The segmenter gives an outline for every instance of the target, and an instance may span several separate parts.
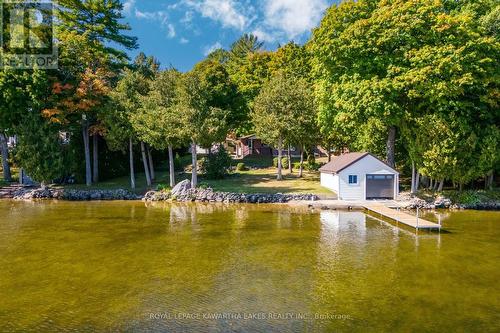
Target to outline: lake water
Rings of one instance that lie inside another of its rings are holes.
[[[414,331],[437,332],[492,332],[500,330],[500,212],[462,211],[441,213],[446,232],[418,234],[374,219],[361,212],[333,211],[314,211],[277,205],[146,204],[139,202],[17,202],[2,200],[0,204],[0,331],[64,331],[87,332],[99,331],[272,332],[381,332]],[[428,213],[428,219],[437,221],[436,213]]]

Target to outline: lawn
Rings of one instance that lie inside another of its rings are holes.
[[[300,179],[297,175],[298,171],[295,169],[293,174],[289,174],[288,171],[284,171],[284,179],[280,181],[276,180],[276,168],[266,168],[247,171],[235,172],[226,178],[221,180],[202,180],[202,183],[206,183],[216,191],[236,192],[245,193],[296,193],[333,194],[328,190],[320,186],[319,172],[304,172],[304,177]]]
[[[319,172],[304,172],[304,178],[298,178],[296,169],[291,176],[288,171],[284,171],[284,178],[281,182],[276,180],[276,168],[265,168],[246,171],[237,171],[220,180],[207,180],[200,176],[200,185],[205,185],[211,187],[216,191],[234,192],[241,193],[309,193],[327,195],[334,195],[330,191],[320,186],[319,177]],[[90,187],[92,189],[107,189],[130,188],[129,176],[124,176],[105,181],[99,183]],[[164,170],[158,170],[156,173],[156,179],[152,187],[156,189],[158,185],[166,186],[169,182],[168,172]],[[136,175],[136,193],[144,193],[147,189],[145,176],[142,172]],[[176,181],[178,182],[184,179],[190,179],[190,173],[176,174]],[[75,189],[89,189],[84,185],[79,184],[77,185],[67,185],[66,188]]]
[[[19,168],[18,168],[14,166],[10,168],[12,180],[12,182],[17,182],[19,179]],[[3,175],[3,169],[1,163],[0,164],[0,187],[8,186],[12,183],[11,182],[4,181],[2,177]]]
[[[248,166],[254,167],[250,170],[246,171],[236,171],[232,173],[225,178],[220,180],[212,180],[204,179],[202,174],[199,177],[199,182],[201,186],[208,186],[218,191],[241,193],[311,193],[330,197],[334,197],[334,194],[325,188],[320,187],[319,172],[308,172],[304,171],[304,178],[297,177],[298,171],[296,170],[290,175],[287,169],[283,171],[284,178],[281,182],[276,180],[276,168],[271,167],[272,163],[272,158],[260,158],[247,158],[242,161]],[[130,189],[130,179],[128,175],[102,181],[89,187],[83,184],[65,185],[64,188],[73,189]],[[152,189],[169,186],[169,177],[168,172],[165,168],[161,168],[155,171],[156,179],[153,184]],[[135,193],[145,193],[148,189],[144,173],[136,173],[136,188]],[[176,175],[176,182],[191,178],[191,174],[181,172]],[[12,168],[13,176],[17,178],[18,174],[17,168]],[[236,163],[242,160],[235,160]],[[0,182],[0,186],[5,185]]]

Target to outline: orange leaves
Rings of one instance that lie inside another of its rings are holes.
[[[87,113],[92,112],[103,103],[105,99],[111,91],[110,83],[113,73],[104,68],[87,68],[80,76],[76,82],[70,83],[65,83],[58,81],[52,85],[53,101],[53,107],[43,111],[43,115],[52,121],[61,123],[66,121],[65,119],[68,115],[80,113]]]

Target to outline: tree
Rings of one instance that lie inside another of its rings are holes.
[[[131,122],[132,115],[138,111],[141,107],[141,96],[145,95],[149,92],[150,83],[140,72],[128,69],[125,69],[116,87],[110,94],[111,101],[109,106],[110,112],[106,113],[103,120],[107,128],[106,138],[112,149],[121,148],[123,143],[128,142],[129,160],[131,187],[135,188],[134,160],[133,153],[133,143],[136,138],[136,134]],[[141,150],[147,185],[151,187],[151,178],[149,172],[148,162],[146,157],[144,143],[141,143]]]
[[[291,118],[289,123],[291,135],[287,140],[288,146],[288,165],[290,174],[293,170],[291,155],[291,146],[296,145],[300,147],[301,153],[299,173],[299,177],[302,177],[303,172],[304,150],[308,147],[312,146],[319,141],[318,132],[316,122],[316,111],[313,99],[313,91],[310,86],[301,88],[308,92],[311,97],[308,102],[309,107],[303,110],[301,114],[297,114],[295,117]],[[278,73],[282,73],[288,76],[302,79],[304,85],[307,81],[311,81],[311,73],[310,58],[306,48],[298,45],[292,41],[280,47],[272,56],[269,62],[269,71],[271,75]]]
[[[23,123],[24,119],[27,115],[29,110],[39,111],[42,105],[44,105],[48,91],[48,82],[46,72],[36,68],[32,70],[16,70],[4,68],[0,70],[0,138],[3,172],[3,176],[6,181],[11,181],[11,175],[9,161],[9,150],[7,144],[8,134],[16,134],[16,127]]]
[[[98,92],[102,92],[102,85],[109,85],[109,73],[122,66],[128,58],[125,51],[110,45],[117,45],[126,49],[132,49],[137,47],[136,38],[124,35],[123,31],[130,30],[129,26],[120,22],[123,17],[121,13],[123,6],[119,0],[59,0],[57,13],[58,21],[58,38],[60,42],[61,53],[60,64],[62,69],[58,78],[60,86],[72,87],[78,89],[89,75],[95,76],[95,81],[101,82]],[[93,123],[97,117],[97,112],[103,103],[94,101],[92,107],[78,108],[69,111],[73,113],[79,113],[81,120],[85,156],[86,184],[90,185],[92,181],[90,154],[89,131],[99,132],[99,125],[92,128]],[[94,159],[94,176],[98,175],[97,159]],[[64,101],[55,104],[55,108],[63,109]],[[97,144],[94,145],[94,156],[97,156]],[[94,86],[88,86],[88,93],[92,90]],[[81,102],[85,103],[85,98]],[[94,138],[94,143],[98,141]]]
[[[38,113],[31,111],[29,115],[25,115],[23,123],[17,129],[17,133],[19,142],[16,148],[16,159],[27,173],[35,180],[44,184],[53,182],[56,179],[64,176],[66,169],[63,147],[61,143],[59,128],[58,124],[48,122]]]
[[[471,149],[471,138],[480,138],[479,132],[470,124],[493,124],[498,103],[497,95],[498,87],[498,44],[492,37],[486,35],[470,6],[464,2],[453,2],[453,10],[449,7],[452,2],[428,1],[398,1],[386,2],[368,1],[346,2],[329,9],[319,28],[315,30],[310,47],[314,57],[314,73],[318,79],[317,90],[321,127],[333,130],[342,130],[352,134],[354,142],[363,132],[357,130],[364,124],[372,123],[377,128],[382,124],[387,134],[386,154],[389,164],[394,165],[397,133],[414,119],[427,114],[439,114],[441,119],[454,119],[451,127],[459,129],[463,135],[458,144]],[[475,154],[463,155],[464,162]],[[471,177],[464,175],[462,181]]]
[[[173,111],[181,121],[182,125],[182,135],[188,137],[191,142],[192,164],[192,186],[196,187],[198,182],[197,173],[197,145],[210,149],[214,143],[221,142],[225,139],[229,128],[228,119],[231,113],[227,110],[223,109],[224,103],[219,104],[220,100],[216,95],[217,90],[210,86],[210,81],[205,78],[202,71],[198,71],[196,69],[183,75],[179,86],[178,93],[177,102],[173,107]]]
[[[231,61],[237,63],[245,60],[249,54],[257,53],[263,50],[264,43],[258,40],[258,37],[252,34],[245,34],[230,46],[232,47],[229,52]]]
[[[181,145],[184,141],[181,118],[176,114],[174,106],[176,102],[179,81],[181,76],[179,72],[174,69],[170,69],[159,73],[156,77],[150,84],[150,90],[148,94],[140,99],[141,106],[136,112],[131,114],[131,122],[134,129],[138,136],[142,141],[146,142],[154,148],[159,150],[168,149],[169,159],[169,164],[170,186],[175,186],[175,177],[173,148]]]
[[[301,46],[293,42],[290,42],[280,47],[273,53],[269,63],[269,70],[271,74],[282,71],[288,75],[306,79],[311,81],[311,68],[310,57],[308,50],[305,46]]]
[[[313,122],[314,116],[314,106],[309,87],[306,81],[280,72],[274,75],[263,87],[260,93],[256,98],[254,104],[254,110],[252,114],[252,118],[257,135],[266,142],[275,146],[278,150],[278,168],[277,179],[282,180],[282,164],[281,160],[282,156],[283,143],[287,140],[293,141],[295,139],[304,138],[303,134],[308,132],[308,127]],[[288,125],[294,120],[296,120],[296,124],[300,124],[304,127],[297,126],[296,131]]]

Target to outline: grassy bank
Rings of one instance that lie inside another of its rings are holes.
[[[284,171],[284,178],[281,182],[276,180],[276,168],[264,168],[245,171],[235,171],[223,179],[217,180],[211,180],[205,179],[201,176],[199,181],[201,186],[211,187],[216,191],[243,193],[308,193],[334,197],[334,194],[328,190],[320,186],[319,176],[319,172],[304,172],[304,178],[299,178],[295,169],[293,174],[289,174],[288,171]],[[128,176],[124,176],[101,182],[90,187],[81,184],[75,185],[68,185],[64,188],[77,189],[117,189],[121,188],[128,189],[130,186],[130,181]],[[156,170],[156,179],[151,189],[159,187],[166,187],[169,182],[169,176],[167,170]],[[149,189],[146,184],[145,174],[139,172],[136,176],[136,193],[143,193]],[[190,173],[176,174],[176,182],[192,178]]]

